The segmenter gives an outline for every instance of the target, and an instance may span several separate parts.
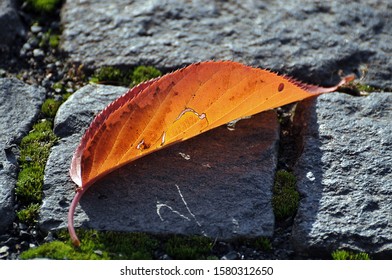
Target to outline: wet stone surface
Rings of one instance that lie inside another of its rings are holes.
[[[271,204],[274,175],[277,161],[279,130],[276,114],[271,111],[237,123],[233,132],[224,126],[142,158],[115,171],[96,183],[84,195],[76,212],[75,219],[76,225],[103,230],[134,231],[162,234],[168,233],[205,235],[213,238],[228,239],[238,237],[272,236],[274,231],[274,218]],[[86,129],[94,114],[98,112],[112,100],[125,92],[125,88],[107,86],[89,85],[76,92],[60,109],[56,118],[54,131],[62,138],[59,144],[53,148],[46,168],[44,188],[45,197],[40,216],[40,228],[46,230],[52,230],[66,227],[66,216],[75,186],[69,178],[68,171],[72,154],[81,137],[81,133]]]
[[[341,249],[366,252],[381,257],[392,256],[392,130],[391,126],[392,112],[392,93],[373,93],[365,97],[355,97],[338,93],[324,95],[303,105],[304,110],[297,124],[305,127],[304,132],[303,153],[296,167],[298,187],[302,197],[293,228],[293,239],[296,250],[305,254],[318,255],[325,255],[334,250]]]

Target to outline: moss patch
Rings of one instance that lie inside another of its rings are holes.
[[[19,211],[18,210],[17,216],[19,220],[24,222],[28,224],[32,224],[36,222],[36,218],[38,217],[40,206],[40,204],[36,203],[31,203],[25,208]]]
[[[116,67],[112,67],[104,67],[97,69],[90,79],[90,82],[104,84],[115,85],[119,86],[132,87],[144,81],[149,80],[156,77],[161,76],[161,72],[157,69],[153,67],[149,66],[139,66],[131,71],[125,70]]]
[[[129,233],[107,232],[100,232],[92,230],[78,230],[78,235],[81,241],[81,247],[74,247],[69,239],[69,234],[65,231],[59,231],[58,236],[59,240],[44,244],[36,248],[31,249],[22,253],[20,257],[22,259],[42,258],[59,259],[78,260],[113,259],[153,259],[154,252],[158,247],[158,241],[154,238],[143,233]]]
[[[152,259],[156,258],[156,252],[163,251],[167,253],[172,259],[218,259],[212,252],[213,241],[209,238],[198,236],[180,236],[176,235],[159,238],[148,234],[142,233],[106,232],[101,232],[94,230],[77,229],[77,234],[81,241],[81,247],[74,247],[71,242],[67,230],[62,230],[56,233],[58,240],[49,243],[45,243],[39,247],[30,249],[22,253],[20,257],[22,259],[44,258],[55,259],[73,259],[77,260],[92,259]]]
[[[60,41],[60,35],[54,32],[50,29],[48,31],[43,34],[40,40],[39,45],[40,48],[46,48],[57,49],[59,45]]]
[[[26,0],[25,2],[30,9],[35,12],[40,13],[52,13],[59,7],[62,2],[62,0]]]
[[[207,259],[211,254],[213,244],[211,239],[205,237],[197,236],[177,236],[177,235],[169,238],[164,246],[165,253],[166,251],[170,257],[174,259],[184,260],[197,259]]]
[[[161,76],[162,74],[159,70],[153,67],[149,66],[137,66],[133,71],[132,76],[131,74],[132,81],[130,85],[132,87],[142,82]]]
[[[350,252],[345,250],[337,250],[332,253],[332,259],[335,260],[370,260],[370,258],[368,254],[363,252],[357,253]]]
[[[60,106],[62,102],[60,101],[58,101],[52,98],[47,98],[49,99],[46,99],[41,108],[42,113],[44,113],[47,117],[52,118],[54,118],[56,114],[58,109]]]
[[[52,130],[52,122],[48,120],[44,120],[35,124],[29,134],[22,139],[20,146],[20,154],[19,163],[21,170],[18,175],[15,191],[16,197],[21,207],[17,214],[18,219],[22,222],[29,223],[29,224],[34,223],[38,214],[39,208],[42,198],[42,189],[45,165],[50,152],[50,148],[53,146],[57,139]]]
[[[378,92],[382,91],[381,89],[355,81],[349,83],[348,84],[343,86],[338,89],[339,92],[343,92],[351,95],[358,96],[362,96],[367,95],[372,92]]]
[[[299,202],[299,194],[296,188],[296,180],[295,176],[291,173],[285,170],[281,170],[276,173],[275,182],[273,190],[273,207],[275,216],[278,221],[283,220],[294,215],[297,210]]]

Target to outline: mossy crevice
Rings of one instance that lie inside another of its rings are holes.
[[[275,180],[273,191],[273,196],[272,203],[276,219],[279,221],[292,217],[296,214],[298,208],[300,196],[296,188],[296,177],[292,173],[285,170],[280,170],[276,173]]]
[[[139,66],[135,68],[130,70],[126,70],[116,67],[109,66],[105,66],[100,68],[96,70],[90,79],[90,82],[95,83],[123,86],[128,87],[132,87],[144,81],[152,79],[161,76],[162,74],[159,70],[151,66]]]
[[[47,13],[54,13],[56,9],[60,7],[63,2],[63,0],[25,0],[24,2],[27,7],[27,8],[36,13],[42,13],[40,14]]]
[[[93,230],[78,230],[78,236],[82,242],[80,247],[74,247],[70,241],[66,231],[65,230],[57,233],[57,240],[47,243],[45,243],[38,247],[27,250],[20,255],[20,259],[47,258],[52,259],[75,260],[88,260],[111,259],[118,259],[127,258],[129,254],[133,254],[134,253],[130,245],[124,247],[124,251],[118,251],[112,249],[114,233],[111,233],[110,236]],[[119,235],[118,241],[128,241],[128,237]],[[145,244],[146,242],[142,237],[137,241],[141,241],[140,243]],[[119,246],[119,242],[116,242],[115,247]],[[149,249],[144,247],[143,251],[147,251]],[[149,257],[144,258],[149,260]]]
[[[69,234],[66,230],[62,230],[56,233],[58,240],[46,243],[36,248],[29,249],[21,254],[20,259],[46,258],[53,259],[70,259],[80,260],[87,259],[91,260],[98,259],[152,259],[156,258],[156,252],[163,250],[167,252],[170,258],[177,259],[214,259],[218,258],[211,253],[213,242],[210,238],[195,236],[176,236],[158,237],[144,233],[104,232],[93,230],[89,230],[77,229],[78,235],[81,241],[81,246],[77,247],[73,246],[69,238]]]
[[[351,82],[339,88],[338,91],[344,93],[349,94],[355,96],[365,96],[370,94],[368,93],[376,92],[380,92],[384,91],[380,88],[377,88],[354,80],[354,81]]]
[[[39,207],[42,201],[42,190],[45,165],[50,152],[50,148],[56,143],[57,139],[52,130],[52,120],[44,119],[36,123],[28,134],[21,140],[20,149],[20,156],[19,161],[20,171],[18,175],[15,191],[16,198],[19,204],[19,209],[17,212],[17,216],[20,221],[28,224],[32,224],[35,222],[38,215]]]
[[[230,248],[220,246],[220,241],[208,237],[200,236],[170,235],[155,235],[137,232],[133,233],[79,229],[76,230],[81,242],[81,246],[77,247],[73,246],[70,240],[68,232],[64,229],[53,233],[56,240],[28,250],[22,253],[20,257],[22,259],[44,258],[55,259],[73,259],[77,260],[92,259],[158,259],[162,258],[166,259],[185,260],[216,260],[230,252],[235,248],[252,248],[252,251],[256,250],[266,253],[271,252],[272,248],[270,239],[265,237],[255,238],[247,238],[237,239],[230,242]]]
[[[43,34],[40,40],[39,45],[40,48],[46,48],[57,49],[60,43],[60,35],[58,32],[58,30],[54,31],[51,29],[44,33]]]

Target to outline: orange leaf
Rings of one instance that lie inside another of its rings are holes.
[[[80,244],[73,227],[73,218],[75,209],[81,197],[88,187],[97,180],[115,169],[150,153],[174,143],[185,140],[238,118],[249,116],[260,112],[324,93],[335,91],[337,87],[353,79],[353,76],[346,77],[337,86],[326,88],[304,84],[290,78],[278,75],[269,71],[250,67],[234,62],[205,62],[194,64],[161,77],[141,84],[131,89],[125,94],[113,102],[98,115],[93,121],[83,137],[73,157],[70,172],[71,178],[79,187],[70,207],[68,215],[68,226],[74,245]]]

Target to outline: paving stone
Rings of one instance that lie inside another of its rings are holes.
[[[3,50],[8,50],[11,45],[17,36],[24,37],[26,33],[25,27],[24,27],[16,9],[16,0],[0,0],[0,38],[2,38],[0,45],[0,52]]]
[[[181,234],[197,234],[226,239],[242,236],[272,236],[274,228],[274,218],[271,203],[273,181],[277,160],[277,146],[279,135],[279,127],[275,112],[271,111],[237,123],[234,132],[224,126],[152,154],[138,160],[111,173],[95,184],[84,195],[76,212],[75,225],[102,230],[129,231],[139,231],[160,234],[170,233]],[[61,106],[55,121],[55,133],[62,138],[57,146],[53,147],[45,170],[44,199],[39,223],[42,230],[52,230],[66,227],[66,217],[75,186],[71,181],[68,172],[72,154],[86,128],[94,115],[101,110],[112,100],[125,92],[126,88],[97,85],[88,85],[78,91]]]
[[[299,125],[305,125],[303,148],[303,153],[298,163],[296,171],[298,178],[298,188],[302,196],[298,212],[294,223],[293,234],[294,245],[299,252],[314,255],[326,255],[337,249],[343,249],[367,252],[381,257],[392,256],[392,130],[391,122],[392,118],[392,93],[379,93],[375,92],[365,97],[355,97],[338,93],[326,94],[313,101],[307,102],[299,119]]]
[[[346,74],[353,73],[364,77],[363,82],[380,88],[392,88],[392,37],[390,33],[392,29],[392,3],[388,1],[371,0],[363,1],[315,1],[309,0],[281,1],[218,1],[202,0],[188,1],[174,0],[130,1],[118,0],[109,2],[98,0],[66,1],[62,11],[63,37],[63,49],[69,53],[71,60],[81,63],[89,67],[96,67],[104,65],[152,65],[163,69],[172,69],[199,61],[210,60],[232,60],[259,67],[270,68],[312,83],[329,84],[337,82],[341,70]]]
[[[0,78],[0,171],[0,233],[6,232],[7,228],[13,221],[15,217],[14,208],[14,190],[16,182],[18,167],[17,161],[19,152],[18,145],[22,137],[28,133],[33,123],[37,117],[45,97],[44,89],[33,86],[27,85],[16,79]]]

